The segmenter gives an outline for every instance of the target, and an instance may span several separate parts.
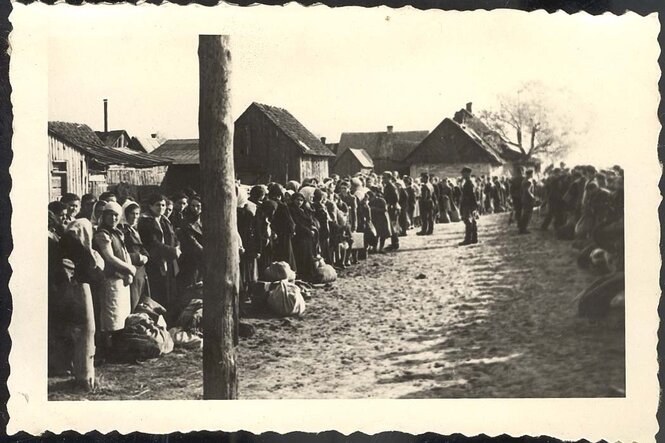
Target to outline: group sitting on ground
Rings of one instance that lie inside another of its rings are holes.
[[[518,168],[512,178],[470,175],[472,171],[466,167],[459,178],[440,177],[426,172],[415,178],[388,172],[329,178],[254,185],[237,184],[237,236],[240,258],[240,300],[250,300],[262,281],[273,285],[262,287],[274,296],[270,305],[282,315],[297,314],[305,310],[298,291],[306,291],[307,284],[326,284],[335,280],[337,272],[366,259],[369,254],[383,254],[400,250],[400,238],[417,229],[417,236],[433,235],[435,224],[464,221],[468,228],[463,245],[478,243],[476,218],[483,214],[509,212],[516,219],[519,233],[527,233],[534,207],[540,207],[546,214],[541,227],[546,230],[552,223],[558,238],[574,240],[581,251],[579,265],[605,271],[608,276],[582,296],[580,312],[586,314],[596,308],[599,295],[623,279],[623,171],[619,168],[598,172],[590,165],[568,169],[563,167],[547,170],[542,181],[533,179],[534,172]],[[156,193],[140,203],[133,198],[104,191],[100,196],[67,194],[49,204],[49,368],[54,372],[73,369],[76,377],[85,359],[95,358],[98,364],[112,357],[114,350],[139,347],[143,356],[157,356],[171,350],[174,342],[200,343],[201,296],[203,283],[203,255],[202,198],[193,190],[185,189],[169,198]],[[78,354],[72,350],[86,341],[87,351]],[[280,281],[300,281],[301,286],[277,285]],[[87,336],[93,330],[93,347]]]

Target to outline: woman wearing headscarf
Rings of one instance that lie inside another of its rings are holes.
[[[305,197],[301,194],[297,192],[293,194],[288,210],[295,225],[295,235],[293,239],[293,250],[295,258],[298,276],[303,280],[307,280],[312,277],[314,269],[314,262],[317,233],[314,219],[310,211],[305,205]]]
[[[132,264],[136,267],[136,272],[132,284],[130,285],[131,305],[132,313],[143,295],[149,295],[149,291],[145,266],[149,258],[148,252],[144,246],[137,228],[140,215],[140,209],[139,204],[130,200],[126,200],[122,207],[122,215],[120,225],[124,235],[125,246],[130,256]]]
[[[105,200],[100,200],[96,202],[93,206],[91,218],[91,222],[94,230],[99,224],[102,214],[103,210],[107,203]]]
[[[84,218],[75,220],[69,224],[60,242],[63,257],[73,265],[73,274],[62,297],[58,302],[58,308],[54,310],[49,309],[49,331],[58,330],[55,334],[65,332],[71,340],[73,353],[66,353],[68,360],[73,363],[73,372],[76,382],[89,390],[93,388],[95,383],[94,366],[95,346],[94,342],[95,330],[95,318],[93,300],[93,289],[104,283],[104,275],[105,263],[101,256],[93,248],[93,229],[90,221]],[[49,357],[55,353],[61,354],[54,349],[49,349]]]
[[[167,320],[175,320],[178,314],[173,310],[177,295],[177,287],[176,278],[179,272],[178,258],[181,254],[178,239],[170,222],[164,215],[166,207],[166,198],[160,194],[154,194],[148,200],[149,212],[139,219],[138,232],[148,252],[150,259],[145,268],[149,281],[152,298],[163,306],[167,311]]]
[[[290,265],[291,269],[297,272],[296,262],[293,250],[292,241],[295,234],[295,224],[292,218],[288,207],[282,200],[284,196],[284,192],[279,184],[273,182],[268,189],[268,198],[277,204],[271,225],[274,235],[272,252],[274,261],[282,261],[286,262]]]
[[[131,302],[130,287],[137,268],[131,264],[131,259],[124,244],[124,234],[118,228],[118,223],[122,214],[122,208],[115,202],[108,202],[104,208],[97,231],[94,236],[93,247],[97,250],[104,260],[104,273],[105,277],[99,296],[99,329],[101,333],[101,345],[107,348],[111,345],[112,338],[114,333],[123,329],[125,320],[131,313]]]

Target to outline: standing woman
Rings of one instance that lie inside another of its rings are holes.
[[[283,261],[288,263],[293,271],[297,272],[296,262],[292,245],[292,240],[295,233],[295,224],[287,206],[282,200],[284,196],[284,192],[279,184],[273,183],[268,187],[268,198],[276,203],[277,207],[273,216],[271,225],[274,236],[273,243],[273,259],[276,261]]]
[[[117,227],[123,209],[115,202],[108,202],[104,208],[97,231],[94,237],[94,247],[104,259],[104,270],[105,278],[101,288],[100,299],[99,328],[101,335],[101,344],[106,352],[111,345],[113,333],[122,330],[126,319],[131,313],[131,304],[130,285],[137,270],[131,263],[131,259],[124,245],[124,235]]]
[[[132,313],[142,296],[149,294],[147,286],[147,278],[145,266],[148,261],[148,252],[143,244],[137,228],[138,223],[140,216],[140,209],[139,204],[128,199],[122,206],[123,214],[121,221],[121,228],[123,232],[125,241],[125,246],[130,256],[132,264],[136,267],[136,273],[133,281],[130,286],[131,304]]]
[[[94,229],[96,229],[100,222],[102,215],[104,209],[107,203],[107,202],[103,200],[98,200],[93,206],[91,217],[90,219]]]
[[[178,259],[181,253],[178,240],[173,227],[170,222],[164,215],[166,208],[166,198],[160,194],[154,194],[148,199],[149,209],[147,214],[138,221],[138,232],[149,254],[150,260],[145,267],[150,286],[152,298],[163,306],[167,311],[168,318],[172,320],[176,318],[178,313],[173,312],[177,293],[176,278],[179,272]]]
[[[313,216],[305,205],[305,197],[298,192],[293,194],[288,210],[295,225],[295,236],[293,239],[293,248],[297,269],[297,274],[301,280],[308,280],[313,276],[314,266],[315,249],[317,233]]]

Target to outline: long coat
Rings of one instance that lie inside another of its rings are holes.
[[[292,270],[297,271],[296,263],[292,245],[292,239],[295,234],[295,224],[291,217],[289,210],[285,203],[276,200],[277,208],[273,217],[271,226],[275,236],[273,244],[273,259],[276,261],[283,261],[289,263]]]
[[[123,225],[122,230],[124,234],[124,238],[125,246],[129,254],[132,263],[136,268],[136,273],[133,281],[130,286],[131,302],[132,312],[142,296],[147,294],[148,289],[147,276],[144,265],[139,262],[139,254],[150,257],[142,241],[139,232],[134,228],[128,225]]]
[[[181,244],[182,254],[178,261],[180,272],[178,278],[181,288],[186,288],[194,284],[199,281],[202,275],[203,245],[203,239],[202,226],[199,219],[182,224],[178,232],[178,238]]]
[[[174,309],[177,296],[176,276],[179,272],[176,249],[179,243],[172,225],[166,217],[160,217],[160,223],[152,216],[148,215],[140,218],[138,225],[138,232],[149,254],[150,258],[145,267],[148,276],[152,298],[166,308],[169,318],[175,318],[177,313],[168,311]]]
[[[471,179],[465,179],[461,189],[460,210],[462,218],[465,219],[471,218],[473,216],[473,212],[478,209],[478,203],[475,191],[475,187]]]

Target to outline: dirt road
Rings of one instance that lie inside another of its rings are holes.
[[[463,236],[463,224],[438,224],[432,237],[417,237],[412,230],[397,253],[373,255],[353,268],[343,271],[333,289],[316,291],[303,318],[281,319],[247,319],[258,329],[254,336],[241,342],[238,350],[241,398],[445,398],[468,397],[586,397],[618,395],[625,387],[623,314],[617,314],[597,324],[576,318],[576,308],[571,298],[596,277],[576,267],[571,243],[555,240],[551,232],[535,232],[526,236],[517,236],[514,227],[507,227],[507,214],[483,216],[479,223],[480,244],[467,247],[456,246]],[[101,389],[86,398],[195,399],[201,396],[200,351],[177,351],[163,358],[138,365],[108,365],[100,368]],[[75,399],[82,395],[71,391],[63,379],[49,380],[49,399]]]

